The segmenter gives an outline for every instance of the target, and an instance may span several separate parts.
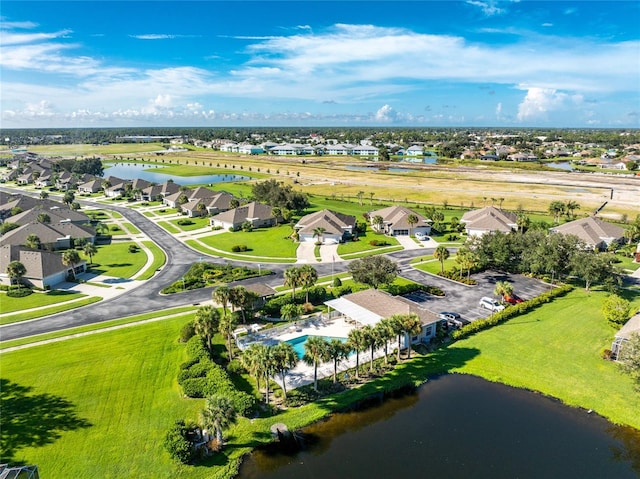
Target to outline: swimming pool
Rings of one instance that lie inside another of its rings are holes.
[[[283,341],[292,345],[298,357],[302,359],[305,353],[305,344],[310,335],[305,335],[288,340]],[[330,340],[336,339],[342,342],[346,342],[347,340],[346,338],[325,336],[310,336],[313,337],[319,337],[327,341],[332,341]]]

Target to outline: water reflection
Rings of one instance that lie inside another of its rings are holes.
[[[117,163],[104,169],[104,177],[113,176],[123,179],[132,180],[138,178],[157,183],[162,183],[172,179],[181,185],[205,184],[238,181],[245,181],[250,179],[250,177],[236,174],[221,174],[190,176],[179,176],[162,173],[161,169],[168,166],[155,164],[151,165],[146,164],[126,163]]]
[[[382,405],[362,411],[336,415],[328,420],[305,429],[304,433],[314,440],[309,448],[292,457],[257,451],[241,466],[240,479],[296,478],[394,478],[408,474],[440,478],[497,478],[598,477],[635,478],[640,460],[640,438],[636,430],[614,426],[599,416],[564,406],[557,401],[526,391],[487,382],[476,377],[450,375],[431,381],[416,394],[386,401]]]

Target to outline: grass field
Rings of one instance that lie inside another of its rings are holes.
[[[429,255],[411,261],[413,267],[420,270],[433,274],[437,274],[441,272],[441,265],[440,261],[436,259]],[[445,271],[455,266],[459,267],[455,260],[455,254],[444,261],[444,267]],[[424,261],[420,260],[424,259]]]
[[[82,294],[65,291],[52,291],[44,293],[34,293],[28,296],[21,298],[14,298],[7,296],[5,292],[0,292],[0,313],[5,314],[27,309],[36,308],[78,299],[87,296]]]
[[[360,253],[366,251],[381,249],[390,246],[397,246],[399,244],[396,238],[386,236],[382,234],[376,234],[370,230],[363,234],[359,234],[358,241],[348,241],[338,245],[338,249],[337,251],[339,255],[348,255],[354,253]],[[369,242],[375,240],[388,243],[386,246],[372,246]]]
[[[240,231],[231,233],[225,233],[199,238],[203,243],[214,248],[239,256],[252,256],[276,258],[296,258],[296,251],[298,244],[287,238],[291,233],[291,227],[288,225],[280,225],[276,227],[257,229],[251,232]],[[246,245],[250,250],[243,253],[233,253],[231,248],[235,245]]]
[[[14,314],[0,320],[0,324],[6,324],[29,320],[63,312],[66,311],[95,303],[101,301],[103,298],[97,296],[93,296],[71,302],[68,301],[61,304],[56,304],[42,309],[22,312]]]
[[[166,256],[164,252],[157,245],[151,241],[144,241],[142,244],[146,246],[151,252],[153,256],[153,261],[151,265],[141,274],[135,279],[140,280],[145,280],[151,278],[155,274],[156,270],[164,265],[166,261]]]
[[[177,229],[187,232],[203,228],[209,225],[209,217],[203,217],[189,218],[185,216],[181,218],[171,220],[168,222]],[[188,220],[194,223],[190,225],[181,225],[177,223],[184,220]]]
[[[97,254],[93,256],[93,263],[91,266],[91,272],[116,277],[129,278],[137,272],[145,265],[147,257],[145,253],[141,250],[135,253],[129,253],[129,246],[136,243],[129,241],[115,242],[107,246],[99,246]]]
[[[166,221],[161,221],[157,223],[157,224],[170,233],[176,234],[181,232],[181,230],[177,228],[177,227]]]

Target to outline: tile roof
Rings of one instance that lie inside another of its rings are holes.
[[[489,206],[484,208],[467,212],[462,217],[460,221],[466,223],[466,229],[478,230],[495,231],[509,232],[516,228],[517,215],[515,213],[504,211],[493,206]]]
[[[394,229],[408,229],[411,227],[415,228],[415,227],[427,225],[430,222],[425,217],[404,206],[392,206],[382,209],[370,212],[370,219],[378,215],[382,217],[385,223],[390,225]],[[414,215],[418,218],[418,222],[416,224],[410,225],[407,219],[410,215]]]
[[[223,212],[212,217],[212,220],[220,221],[226,223],[236,224],[241,223],[248,219],[267,219],[272,217],[272,207],[261,203],[254,202]]]
[[[595,217],[589,217],[576,220],[551,228],[552,231],[566,235],[575,235],[588,244],[593,245],[597,245],[601,243],[606,239],[619,239],[623,237],[624,233],[624,228],[610,223],[605,222]]]
[[[325,209],[302,217],[295,226],[301,233],[312,233],[316,228],[320,227],[324,228],[326,233],[333,234],[338,234],[342,235],[346,229],[354,229],[356,224],[356,220],[354,216],[344,214]]]

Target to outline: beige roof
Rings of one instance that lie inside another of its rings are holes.
[[[246,289],[258,295],[262,298],[275,295],[277,293],[275,289],[268,285],[264,283],[253,283],[251,284],[243,284],[242,286]]]
[[[47,208],[40,205],[6,219],[7,222],[9,222],[21,225],[37,221],[37,217],[42,213],[49,215],[52,224],[65,221],[77,222],[75,223],[89,222],[89,217],[84,213],[70,209],[66,205],[60,204],[61,205]]]
[[[212,192],[214,195],[203,200],[208,208],[216,208],[219,210],[226,210],[230,208],[230,204],[232,200],[237,199],[231,194],[226,192],[222,192],[218,193]]]
[[[391,228],[396,229],[407,229],[427,225],[430,223],[425,217],[406,207],[402,206],[392,206],[369,213],[370,217],[372,218],[378,215],[382,217],[385,223],[390,225]],[[414,215],[418,218],[418,222],[411,226],[407,220],[410,215]]]
[[[629,339],[632,334],[636,333],[640,334],[640,312],[638,312],[626,322],[620,330],[616,333],[615,337],[620,338]]]
[[[35,234],[40,240],[42,244],[52,244],[59,240],[68,236],[77,239],[82,238],[89,239],[95,237],[95,230],[90,227],[77,225],[72,223],[59,223],[45,224],[36,222],[32,222],[10,231],[0,238],[0,245],[5,245],[9,244],[16,245],[24,245],[27,237],[31,234]]]
[[[617,240],[623,237],[624,232],[624,228],[610,223],[605,222],[596,217],[589,217],[577,220],[552,228],[552,231],[566,235],[574,235],[591,245],[597,245],[601,243],[606,239],[612,240]]]
[[[342,235],[346,229],[355,229],[356,220],[354,216],[344,214],[325,209],[305,216],[300,219],[296,226],[300,233],[312,233],[316,228],[320,227],[324,228],[325,232],[329,234],[337,234]]]
[[[267,219],[272,217],[272,207],[258,202],[253,202],[227,211],[214,216],[212,220],[220,221],[226,223],[236,224],[241,223],[248,219]]]
[[[25,278],[42,279],[65,270],[66,272],[67,268],[62,262],[62,256],[56,253],[38,250],[33,250],[17,245],[5,245],[0,248],[0,271],[5,272],[10,261],[20,261],[25,267],[27,271]]]
[[[497,231],[508,232],[516,228],[517,215],[515,213],[504,211],[493,206],[489,206],[481,209],[469,211],[462,216],[461,221],[465,223],[467,229],[490,231]]]

